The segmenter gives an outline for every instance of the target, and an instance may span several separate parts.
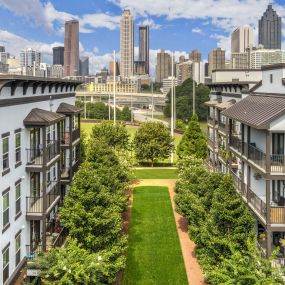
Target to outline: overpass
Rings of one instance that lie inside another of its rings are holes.
[[[162,94],[152,93],[127,93],[118,92],[116,95],[116,106],[132,106],[137,108],[141,108],[148,109],[152,104],[152,99],[156,110],[162,110],[165,105],[166,100],[166,96]],[[113,104],[113,93],[109,93],[105,92],[100,93],[84,91],[79,91],[75,93],[77,99],[89,102],[96,102],[100,101],[101,102],[108,103],[110,95],[110,103]]]

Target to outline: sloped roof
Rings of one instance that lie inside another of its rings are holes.
[[[258,129],[267,129],[270,127],[270,123],[280,116],[285,113],[285,96],[259,95],[250,95],[222,112],[222,114],[232,119],[236,120],[240,122]]]
[[[66,114],[71,114],[78,113],[82,111],[82,109],[73,105],[65,103],[61,103],[58,108],[57,111],[57,113]]]
[[[229,108],[231,106],[236,103],[236,100],[232,99],[230,100],[228,100],[228,101],[217,104],[216,107],[217,109],[222,110]]]
[[[35,108],[31,110],[31,111],[26,117],[24,120],[24,125],[27,126],[48,126],[56,123],[64,119],[65,117],[64,115],[52,112],[37,108]]]

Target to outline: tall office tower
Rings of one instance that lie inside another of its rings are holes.
[[[215,48],[209,53],[208,58],[209,65],[208,69],[208,73],[211,78],[212,72],[213,70],[220,69],[225,69],[225,51],[220,48]]]
[[[29,66],[30,67],[36,65],[34,66],[38,66],[40,64],[41,60],[41,53],[32,49],[33,48],[29,48],[21,50],[20,55],[20,65],[21,67],[25,67]]]
[[[183,55],[179,57],[179,63],[182,63],[186,61],[185,55],[184,57]]]
[[[232,32],[231,37],[231,52],[234,53],[242,53],[246,52],[246,49],[253,46],[253,29],[250,27],[239,27]]]
[[[139,26],[139,62],[144,62],[145,70],[145,74],[149,74],[149,26],[147,25],[145,26]]]
[[[133,75],[134,73],[134,22],[130,10],[124,10],[123,14],[121,18],[120,27],[120,73],[123,79],[125,79]]]
[[[60,46],[56,47],[54,47],[53,50],[53,65],[62,65],[63,67],[64,63],[64,47]]]
[[[113,76],[114,74],[114,61],[111,61],[109,64],[109,68],[110,76]],[[116,76],[119,76],[120,74],[120,67],[119,62],[116,61],[115,65],[116,69]]]
[[[79,64],[79,75],[84,76],[89,76],[89,57],[87,56],[83,56],[85,57],[80,57]]]
[[[73,20],[65,22],[65,28],[64,47],[64,76],[76,76],[79,72],[79,22],[76,20]]]
[[[272,4],[269,4],[266,11],[265,11],[263,15],[259,21],[259,28],[258,43],[264,45],[262,46],[266,49],[281,49],[281,38],[282,22],[281,17],[278,16],[275,10],[272,9]]]
[[[189,60],[191,60],[193,62],[201,62],[202,58],[201,58],[202,56],[200,52],[196,49],[194,49],[190,52],[192,53],[189,53]]]
[[[241,53],[232,53],[231,58],[231,69],[248,69],[249,67],[249,54],[248,52],[245,52]]]
[[[157,52],[157,56],[156,73],[156,82],[158,82],[162,83],[164,78],[169,78],[167,77],[171,76],[171,56],[162,49],[158,54]]]
[[[4,46],[0,46],[0,52],[5,52],[5,47]]]

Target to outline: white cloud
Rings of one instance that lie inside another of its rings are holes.
[[[39,0],[0,0],[0,6],[4,7],[12,12],[17,15],[25,17],[28,19],[32,19],[35,24],[39,26],[44,26],[47,31],[51,32],[55,30],[56,23],[59,23],[61,25],[56,32],[63,33],[64,29],[63,25],[65,21],[73,19],[79,20],[80,26],[80,32],[85,33],[90,33],[94,31],[94,29],[101,28],[106,28],[112,30],[116,29],[119,25],[120,20],[120,16],[115,16],[108,13],[101,13],[87,14],[80,16],[56,10],[52,3],[48,2],[44,4]]]
[[[198,28],[193,28],[192,31],[192,33],[196,33],[199,34],[204,35],[204,33],[202,29]]]
[[[153,19],[148,18],[144,19],[145,20],[139,22],[138,25],[146,25],[150,26],[151,29],[155,29],[157,30],[161,29],[162,26],[159,24],[155,23]]]

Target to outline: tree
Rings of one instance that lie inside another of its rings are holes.
[[[185,122],[190,120],[193,114],[193,81],[190,77],[182,83],[182,85],[176,87],[176,111],[177,119],[181,119]],[[195,89],[196,93],[195,100],[196,98],[196,112],[200,120],[206,120],[207,116],[207,107],[203,104],[209,100],[209,95],[210,91],[207,86],[203,84],[198,84]],[[170,91],[167,95],[168,100],[165,107],[164,112],[165,116],[170,117],[171,115],[171,102],[170,98],[172,97]]]
[[[198,115],[194,114],[179,144],[177,149],[177,153],[180,158],[186,156],[190,155],[194,156],[198,158],[205,159],[207,155],[207,141],[205,135],[203,134],[198,121]]]
[[[60,212],[60,217],[62,222],[69,230],[70,236],[80,241],[85,249],[96,252],[120,244],[123,252],[126,243],[125,238],[122,233],[122,222],[121,209],[117,201],[117,196],[106,186],[102,185],[102,179],[98,174],[92,165],[92,163],[86,162],[80,166],[80,169],[74,179],[68,196],[66,196],[64,204]]]
[[[97,124],[93,127],[92,131],[91,138],[98,140],[102,140],[108,144],[109,146],[115,149],[124,149],[128,147],[129,139],[129,135],[126,128],[125,124],[118,122],[114,126],[113,122],[108,121],[104,121],[99,124]]]
[[[66,247],[62,248],[58,247],[53,249],[45,256],[40,257],[37,262],[37,266],[40,270],[41,281],[45,285],[51,285],[56,284],[60,285],[67,284],[81,284],[87,285],[112,284],[115,279],[116,273],[124,268],[125,260],[125,255],[121,255],[118,259],[113,251],[107,253],[103,251],[95,253],[91,253],[85,249],[74,239],[68,239]],[[115,257],[116,261],[114,264],[111,257]]]
[[[161,159],[165,159],[169,157],[173,148],[173,140],[170,135],[170,132],[164,124],[160,122],[147,122],[143,123],[136,133],[134,139],[134,146],[136,158],[141,161],[150,161],[153,167],[154,161]]]

